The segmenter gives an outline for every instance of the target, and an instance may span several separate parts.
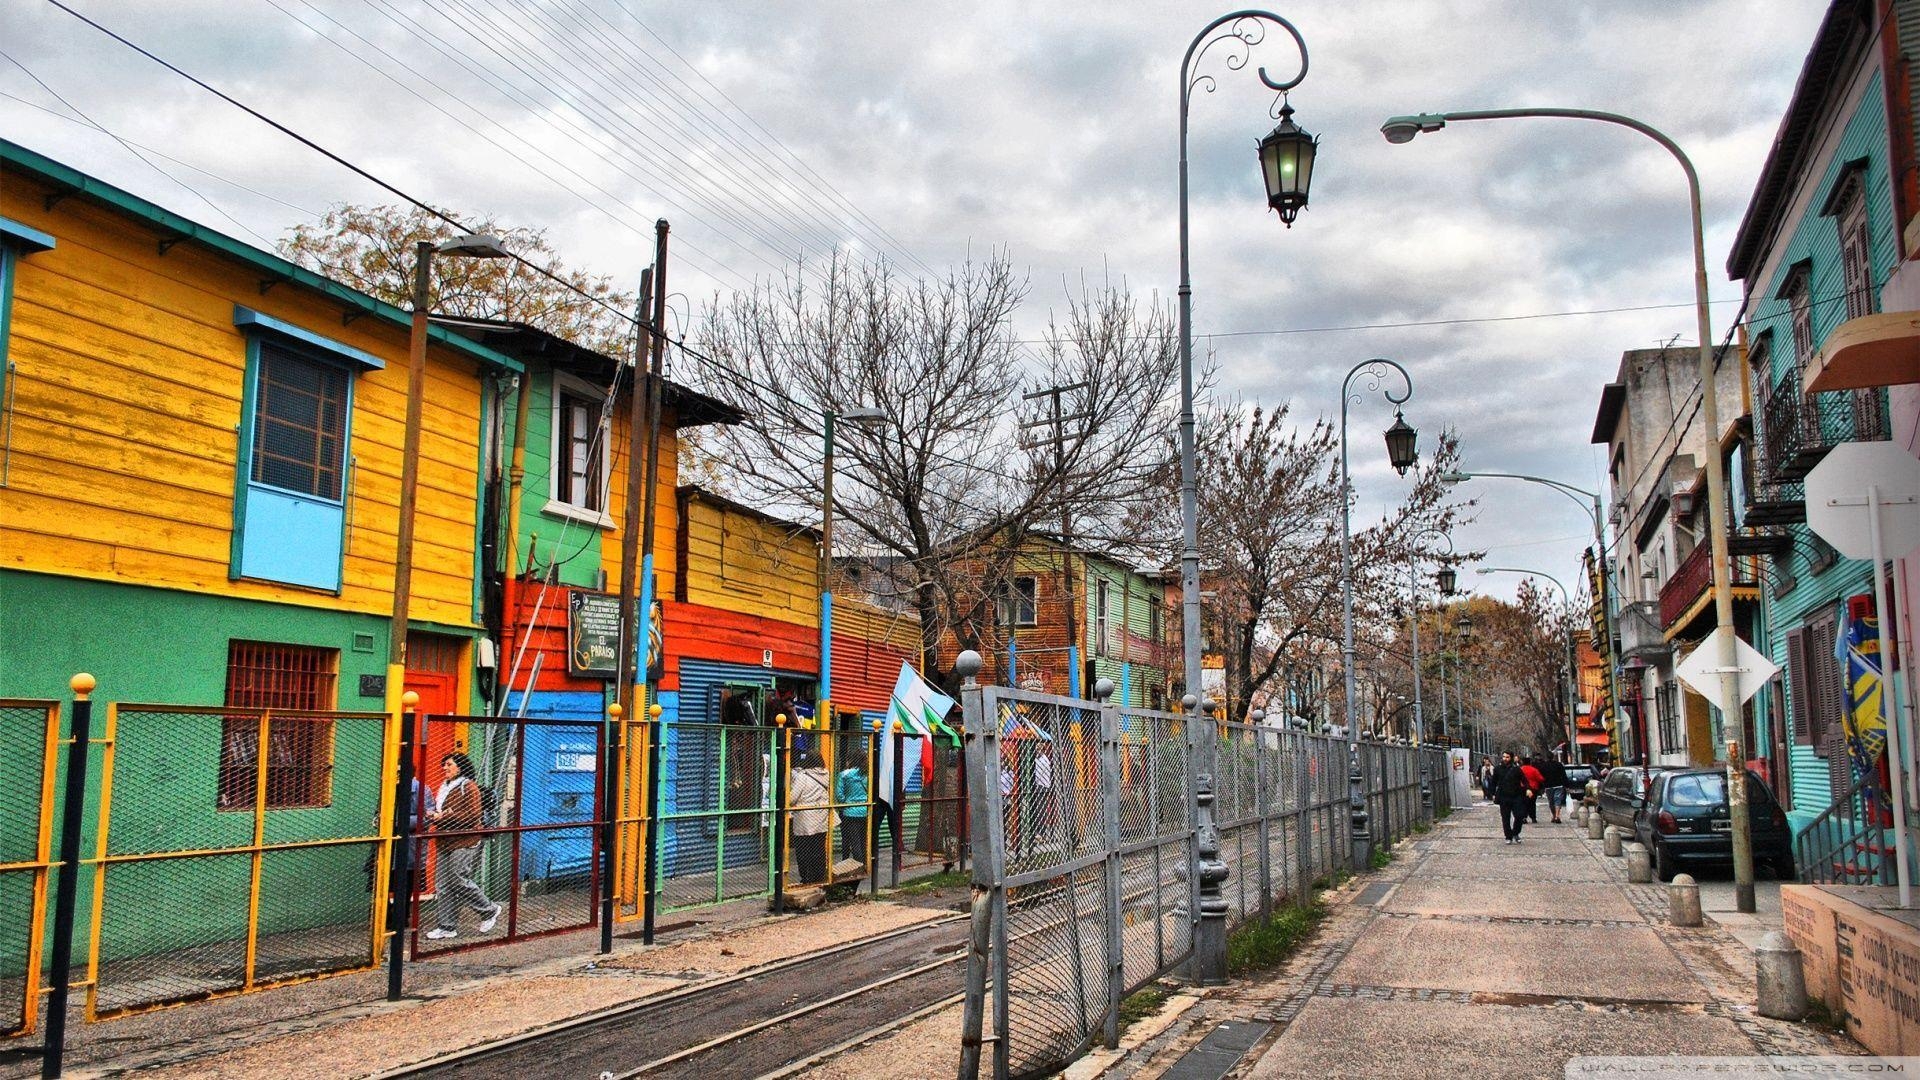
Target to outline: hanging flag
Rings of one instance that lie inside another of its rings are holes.
[[[931,736],[935,731],[958,738],[944,721],[956,703],[953,699],[938,691],[918,675],[908,663],[903,662],[890,702],[889,717],[892,722],[898,723],[906,734],[918,737]]]
[[[1049,742],[1055,741],[1053,735],[1034,722],[1022,711],[1022,707],[1016,704],[1007,704],[1002,706],[1004,718],[1001,734],[1003,738],[1036,738]]]
[[[1843,610],[1843,621],[1836,639],[1835,655],[1844,665],[1847,693],[1847,706],[1843,718],[1843,728],[1855,776],[1865,787],[1876,808],[1890,805],[1881,777],[1880,762],[1885,750],[1887,737],[1882,711],[1882,685],[1877,616],[1865,614],[1856,617],[1851,610]]]

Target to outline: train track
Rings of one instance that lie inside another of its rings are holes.
[[[967,919],[959,916],[908,927],[560,1022],[384,1074],[388,1077],[459,1077],[525,1080],[529,1077],[656,1078],[711,1076],[724,1064],[727,1075],[746,1077],[784,1075],[957,998],[963,987]]]

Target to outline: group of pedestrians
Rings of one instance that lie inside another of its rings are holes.
[[[1505,843],[1519,844],[1523,825],[1538,820],[1538,800],[1543,793],[1547,796],[1552,822],[1559,823],[1565,805],[1567,776],[1564,765],[1548,755],[1521,755],[1506,751],[1497,765],[1490,761],[1483,762],[1480,777],[1483,794],[1499,806]]]

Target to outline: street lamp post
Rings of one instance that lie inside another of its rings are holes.
[[[1451,121],[1526,118],[1560,118],[1595,121],[1626,127],[1654,140],[1674,157],[1685,174],[1689,197],[1703,424],[1714,452],[1706,454],[1711,563],[1719,645],[1718,663],[1722,701],[1739,702],[1739,663],[1733,611],[1728,543],[1728,495],[1724,465],[1717,449],[1720,435],[1699,180],[1691,160],[1670,137],[1641,121],[1616,113],[1570,108],[1525,108],[1434,113],[1393,117],[1383,124],[1382,133],[1390,143],[1406,143],[1420,133],[1438,131]],[[1746,808],[1746,785],[1743,781],[1745,750],[1741,725],[1723,718],[1723,731],[1729,737],[1728,788],[1737,911],[1755,913],[1754,878],[1750,824]]]
[[[444,242],[420,241],[415,244],[412,289],[407,393],[398,502],[395,566],[385,690],[386,710],[398,723],[398,764],[388,911],[389,957],[388,1000],[399,1000],[406,920],[412,895],[411,824],[415,715],[403,706],[416,507],[430,309],[432,259],[437,253],[451,257],[488,258],[511,257],[497,239],[483,234],[466,234]]]
[[[1571,633],[1566,635],[1567,721],[1567,754],[1571,760],[1577,753],[1577,730],[1576,709],[1577,697],[1575,685],[1576,660]],[[1476,570],[1477,574],[1509,573],[1541,578],[1553,584],[1560,592],[1570,618],[1574,611],[1572,594],[1563,583],[1553,576],[1540,571],[1508,567],[1481,567]]]
[[[1456,716],[1459,724],[1463,729],[1467,724],[1467,704],[1464,688],[1464,671],[1466,664],[1465,649],[1472,626],[1472,619],[1468,611],[1463,609],[1454,621],[1454,628],[1458,636],[1458,646],[1454,654],[1455,698]],[[1478,730],[1482,725],[1476,720],[1474,727]]]
[[[835,448],[836,421],[842,420],[869,423],[885,420],[885,412],[876,408],[857,408],[839,412],[829,409],[823,415],[824,464],[822,495],[822,517],[819,566],[817,571],[819,595],[819,660],[816,696],[816,720],[822,732],[833,729],[831,676],[832,654],[832,575]]]
[[[1412,620],[1411,637],[1414,690],[1414,740],[1417,745],[1423,745],[1425,741],[1420,644],[1420,594],[1418,576],[1418,554],[1410,542],[1408,551],[1409,599]],[[1454,590],[1455,572],[1450,568],[1443,568],[1439,573],[1438,587],[1442,596],[1451,595]],[[1455,549],[1449,535],[1437,529],[1426,529],[1415,533],[1411,540],[1434,536],[1445,542],[1448,556],[1454,555]]]
[[[1192,41],[1181,62],[1179,94],[1178,234],[1180,273],[1178,292],[1181,387],[1179,429],[1182,529],[1181,579],[1182,583],[1183,670],[1189,709],[1197,720],[1201,680],[1201,616],[1192,346],[1188,142],[1190,102],[1196,86],[1211,93],[1217,85],[1212,75],[1193,75],[1193,64],[1216,45],[1227,44],[1229,70],[1244,69],[1254,47],[1264,40],[1268,25],[1278,26],[1291,36],[1300,51],[1300,69],[1291,78],[1275,81],[1263,66],[1256,69],[1261,83],[1282,96],[1304,80],[1309,63],[1304,40],[1290,22],[1270,12],[1247,9],[1214,18]],[[1228,905],[1220,890],[1225,868],[1216,866],[1220,839],[1213,819],[1211,794],[1218,740],[1200,737],[1200,723],[1187,724],[1195,776],[1196,861],[1207,871],[1199,874],[1192,968],[1196,983],[1218,986],[1226,981],[1226,917]],[[1259,145],[1259,157],[1270,205],[1289,227],[1306,202],[1318,140],[1294,125],[1283,97],[1278,126]]]
[[[1342,384],[1339,437],[1340,447],[1342,639],[1344,710],[1350,754],[1350,805],[1351,835],[1350,854],[1355,874],[1369,867],[1371,839],[1368,825],[1358,745],[1351,539],[1352,491],[1347,433],[1349,407],[1362,401],[1367,392],[1378,391],[1396,407],[1395,421],[1385,434],[1391,464],[1402,474],[1417,461],[1416,434],[1397,409],[1413,396],[1412,380],[1404,367],[1386,358],[1374,358],[1355,365],[1347,374]],[[1397,394],[1385,382],[1395,372],[1405,388]],[[1354,378],[1365,375],[1365,386],[1355,390]]]

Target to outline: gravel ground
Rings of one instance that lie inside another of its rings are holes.
[[[956,1004],[912,1023],[890,1034],[830,1059],[798,1076],[803,1080],[918,1080],[925,1077],[942,1077],[954,1074],[957,1068],[962,1014],[960,1005]]]

